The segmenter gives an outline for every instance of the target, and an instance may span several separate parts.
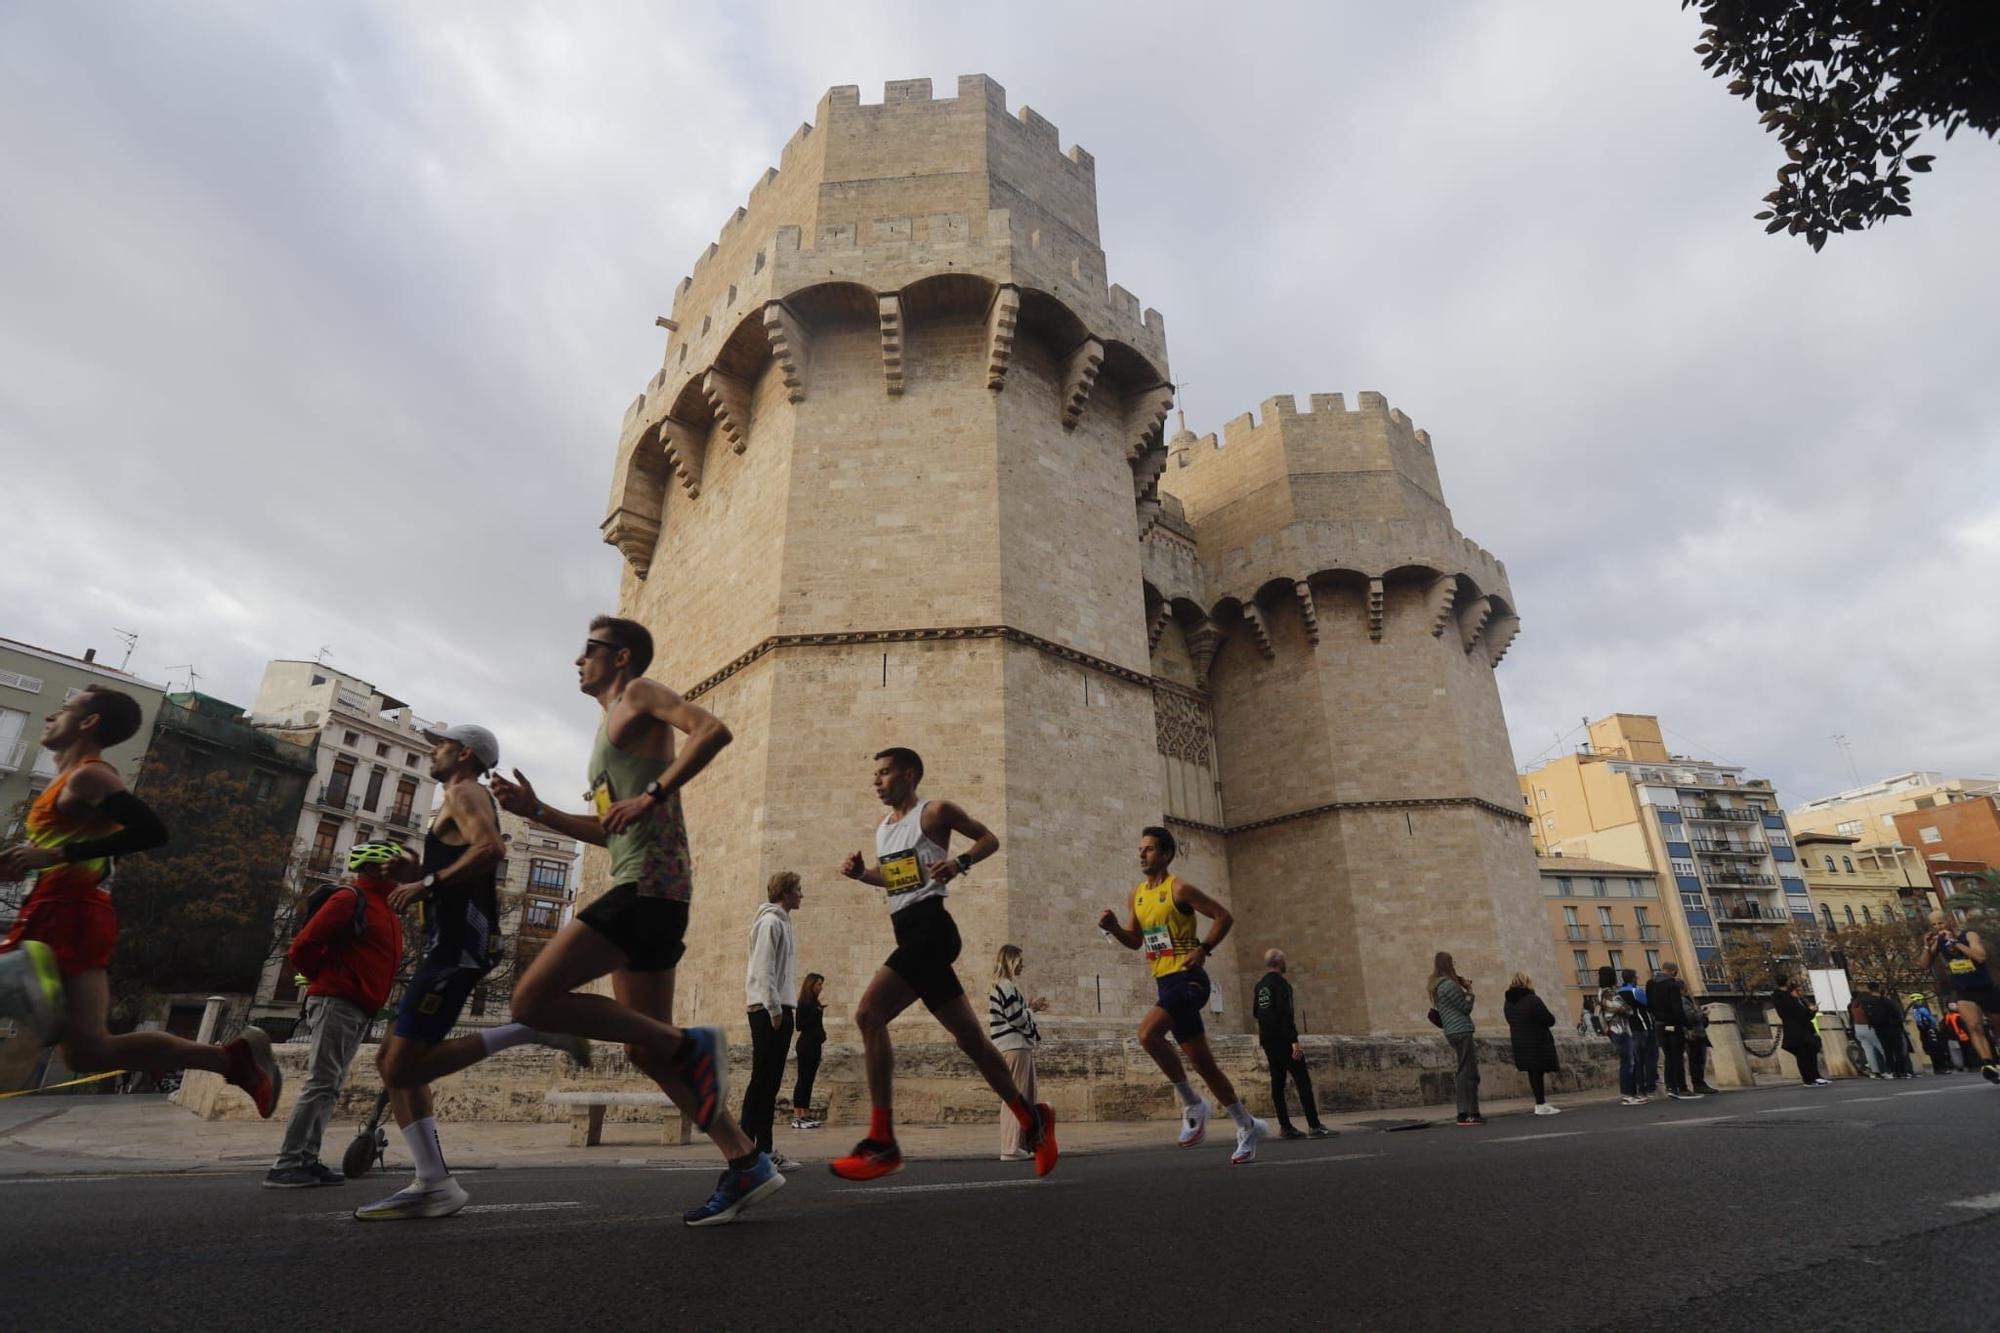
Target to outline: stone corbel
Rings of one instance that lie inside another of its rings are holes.
[[[904,390],[904,365],[903,358],[905,333],[900,296],[892,293],[879,295],[878,310],[886,392],[891,396],[900,396]]]
[[[1260,607],[1255,602],[1247,602],[1242,607],[1242,616],[1252,635],[1262,656],[1269,660],[1275,660],[1275,653],[1270,637],[1267,623]]]
[[[1309,643],[1315,646],[1319,644],[1320,636],[1314,595],[1308,581],[1297,581],[1294,585],[1294,591],[1298,601],[1305,630]]]
[[[1143,539],[1157,520],[1162,508],[1158,484],[1167,464],[1167,453],[1163,445],[1158,447],[1132,463],[1135,496],[1139,521],[1139,536]]]
[[[1163,424],[1172,405],[1174,389],[1172,385],[1161,385],[1126,397],[1124,404],[1124,431],[1127,460],[1135,463],[1157,450],[1164,458]]]
[[[604,542],[618,548],[638,578],[645,579],[661,533],[661,525],[657,512],[650,516],[631,509],[617,508],[603,522],[601,529]]]
[[[1520,620],[1518,616],[1509,614],[1496,619],[1487,629],[1485,637],[1489,664],[1496,668],[1503,659],[1520,629]]]
[[[621,442],[608,505],[608,513],[600,528],[604,542],[618,548],[639,577],[644,578],[660,534],[669,466],[660,448],[657,432],[653,424],[636,424]]]
[[[1061,418],[1064,429],[1074,429],[1092,394],[1104,359],[1103,345],[1096,339],[1086,339],[1068,358],[1064,367]]]
[[[1205,689],[1211,667],[1222,640],[1221,632],[1205,617],[1199,624],[1186,631],[1184,636],[1188,647],[1190,658],[1198,679]]]
[[[1469,654],[1479,642],[1493,614],[1493,604],[1491,598],[1482,596],[1460,612],[1459,624],[1464,650]]]
[[[1367,590],[1367,613],[1368,631],[1371,642],[1380,642],[1384,632],[1386,593],[1384,580],[1380,578],[1369,578]]]
[[[706,446],[706,433],[671,416],[660,421],[658,429],[659,441],[669,468],[679,476],[684,492],[691,498],[699,497]]]
[[[1163,601],[1154,612],[1148,627],[1149,653],[1157,650],[1158,643],[1167,625],[1172,617],[1173,611],[1171,603]]]
[[[810,339],[803,326],[781,301],[773,300],[766,303],[763,312],[763,324],[772,349],[774,361],[786,386],[789,401],[796,404],[806,398],[805,378],[810,349]]]
[[[1426,589],[1426,613],[1429,618],[1431,637],[1440,637],[1449,621],[1454,608],[1457,590],[1457,579],[1455,575],[1446,574],[1440,577]]]
[[[740,454],[745,450],[750,422],[749,399],[749,386],[735,377],[711,368],[703,377],[702,389],[719,427],[730,441],[733,451]]]
[[[987,317],[988,353],[988,388],[995,391],[1003,390],[1012,354],[1020,308],[1019,289],[1011,284],[998,287]]]

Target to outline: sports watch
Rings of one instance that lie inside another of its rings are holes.
[[[656,804],[663,799],[666,793],[657,779],[648,783],[642,793]]]
[[[961,875],[968,874],[974,863],[968,853],[962,853],[954,858],[958,871]]]

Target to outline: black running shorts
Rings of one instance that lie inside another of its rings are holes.
[[[689,918],[689,904],[685,901],[653,896],[640,896],[636,882],[616,885],[577,913],[576,919],[603,936],[626,954],[628,970],[636,972],[661,972],[674,970],[685,951],[684,938]]]
[[[428,959],[422,961],[406,985],[394,1029],[395,1035],[429,1043],[445,1041],[457,1023],[467,1000],[487,974],[487,969],[465,967]]]
[[[891,915],[897,946],[884,964],[908,984],[932,1013],[965,993],[953,967],[961,949],[961,937],[940,896],[924,899]]]
[[[1977,1005],[1987,1014],[2000,1014],[2000,987],[1989,986],[1983,987],[1972,986],[1955,988],[1955,999],[1962,1002],[1971,1002]]]
[[[1158,1006],[1168,1014],[1170,1031],[1178,1042],[1204,1036],[1205,1026],[1202,1011],[1210,996],[1211,984],[1204,969],[1188,968],[1156,980]]]

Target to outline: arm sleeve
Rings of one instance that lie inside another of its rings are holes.
[[[134,854],[163,846],[169,841],[168,831],[155,813],[129,790],[110,793],[96,805],[97,809],[120,824],[118,832],[103,837],[68,844],[62,850],[65,861],[80,861]]]

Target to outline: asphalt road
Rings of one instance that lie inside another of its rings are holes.
[[[1994,1328],[1996,1318],[1977,1297],[2000,1254],[2000,1088],[1963,1076],[1740,1092],[1694,1102],[1581,1107],[1555,1117],[1506,1116],[1484,1128],[1350,1133],[1329,1141],[1270,1144],[1255,1165],[1229,1167],[1221,1133],[1201,1148],[1072,1155],[1044,1182],[998,1161],[917,1162],[874,1186],[847,1185],[814,1166],[734,1226],[689,1232],[678,1215],[711,1187],[708,1171],[572,1168],[465,1173],[475,1206],[452,1220],[360,1225],[346,1211],[402,1183],[400,1175],[298,1193],[259,1190],[252,1172],[0,1181],[0,1320],[9,1328],[393,1329],[456,1328],[1146,1328],[1589,1329]]]

